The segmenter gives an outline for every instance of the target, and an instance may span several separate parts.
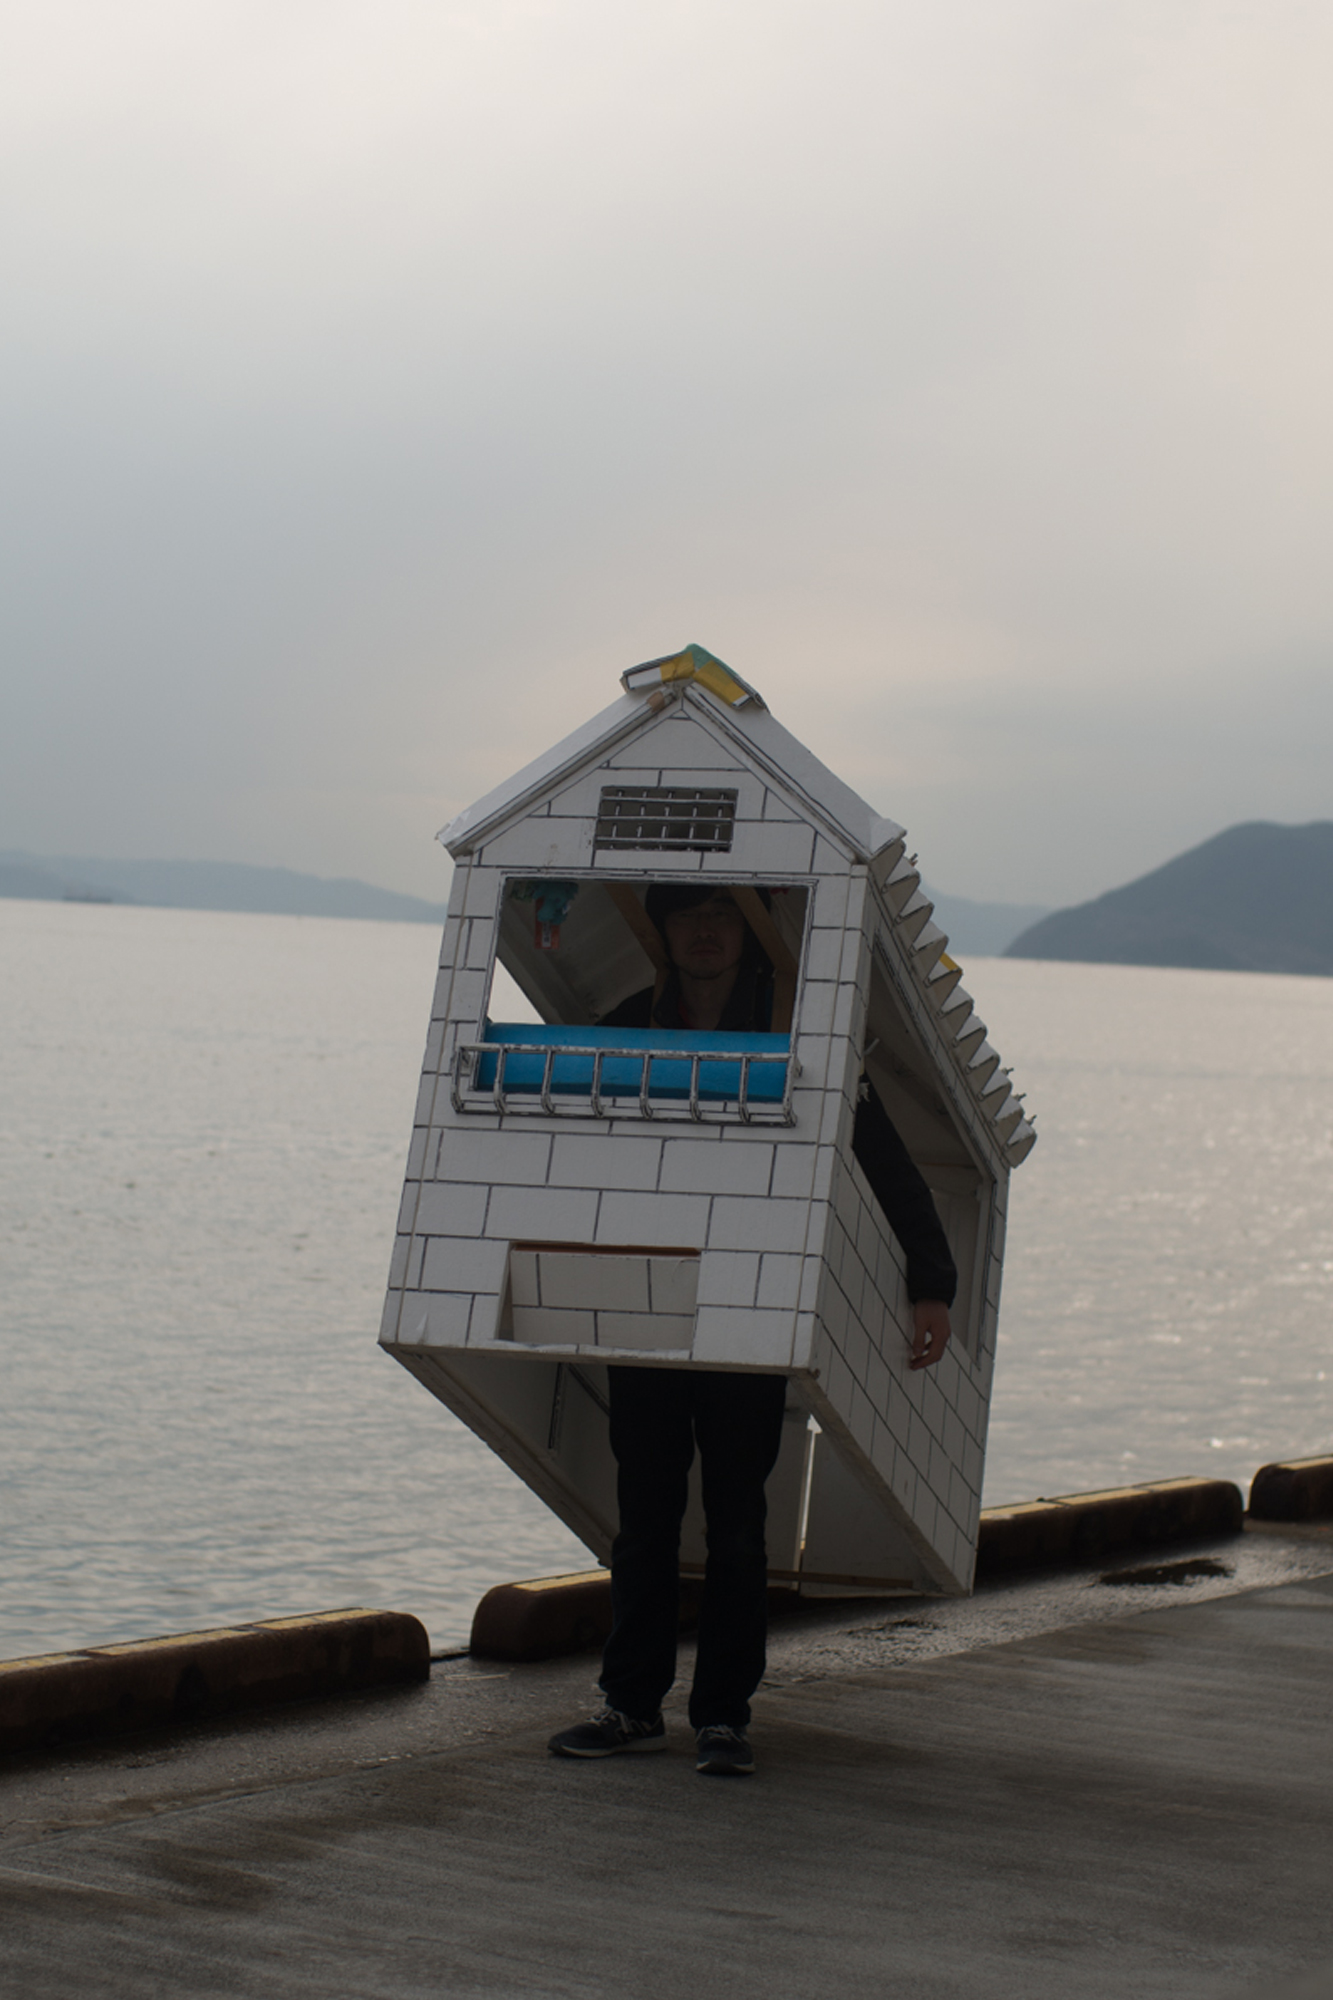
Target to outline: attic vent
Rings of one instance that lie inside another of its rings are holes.
[[[738,796],[736,789],[616,786],[602,789],[593,850],[730,851]]]

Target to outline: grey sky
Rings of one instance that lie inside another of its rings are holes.
[[[447,869],[430,836],[450,814],[614,695],[621,667],[695,639],[731,662],[836,770],[909,828],[931,880],[967,896],[1068,902],[1101,891],[1242,817],[1333,817],[1333,564],[1330,560],[1333,128],[1327,114],[1333,19],[1325,5],[1249,0],[933,0],[664,0],[427,0],[50,0],[13,17],[0,86],[6,308],[0,341],[5,719],[0,734],[0,847],[268,861],[439,896]]]

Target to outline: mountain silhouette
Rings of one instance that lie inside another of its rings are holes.
[[[1023,931],[1007,948],[1006,957],[1322,975],[1333,975],[1333,821],[1316,821],[1299,827],[1256,821],[1234,826],[1149,873],[1090,902],[1052,913]]]

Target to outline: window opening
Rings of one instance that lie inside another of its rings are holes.
[[[539,1020],[550,1025],[598,1026],[632,996],[648,987],[658,999],[669,972],[664,936],[647,911],[652,881],[551,877],[511,877],[505,882],[500,902],[494,964],[495,982],[486,1010],[493,1019],[512,1020],[515,985]],[[809,892],[805,884],[766,885],[762,894],[753,884],[694,879],[678,886],[722,894],[735,902],[772,969],[772,1008],[765,1025],[772,1033],[790,1034],[804,946]]]
[[[876,952],[872,965],[866,1028],[865,1069],[882,1104],[907,1151],[930,1188],[958,1269],[959,1286],[953,1314],[955,1336],[969,1353],[975,1353],[984,1303],[985,1247],[991,1219],[993,1185],[990,1176],[982,1170],[947,1101],[933,1078],[931,1063],[893,995],[891,982]],[[889,1227],[877,1200],[874,1212]]]
[[[708,1029],[659,1025],[656,1007],[673,973],[663,932],[649,915],[651,882],[559,877],[510,877],[501,898],[492,985],[481,1035],[456,1049],[454,1100],[459,1109],[565,1116],[708,1119],[790,1123],[794,1076],[791,1039],[809,895],[805,884],[774,886],[761,893],[751,884],[693,880],[669,886],[727,896],[741,911],[766,964],[756,973],[753,956],[746,961],[764,999],[759,1018]],[[610,1023],[632,999],[631,1026]]]

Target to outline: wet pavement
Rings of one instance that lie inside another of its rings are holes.
[[[13,1994],[264,1996],[645,1996],[769,2000],[880,1991],[1021,1999],[1322,1993],[1333,1942],[1333,1532],[1269,1532],[1093,1571],[1012,1584],[965,1601],[899,1600],[805,1611],[775,1624],[768,1676],[755,1704],[756,1778],[722,1781],[695,1775],[679,1690],[671,1697],[669,1754],[584,1764],[548,1758],[545,1736],[591,1707],[595,1661],[585,1657],[528,1667],[441,1659],[428,1685],[5,1765],[0,1780],[0,1983]]]

